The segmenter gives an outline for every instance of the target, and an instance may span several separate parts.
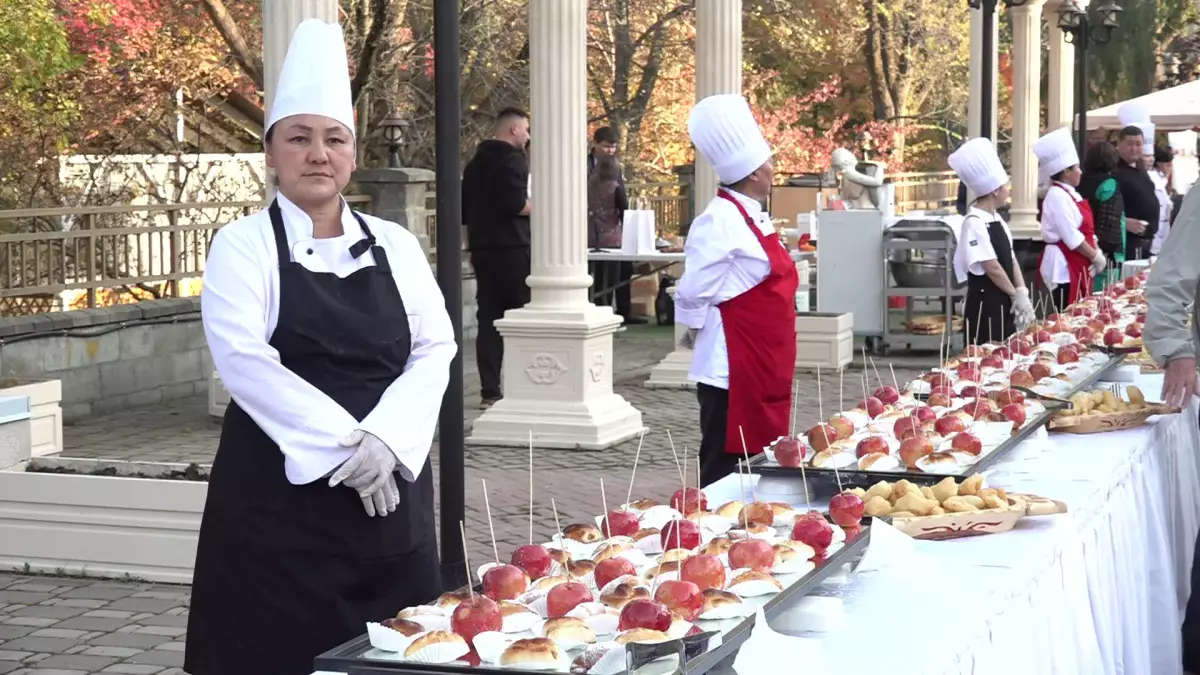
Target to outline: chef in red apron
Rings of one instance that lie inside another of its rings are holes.
[[[769,195],[773,179],[772,153],[745,99],[737,95],[715,95],[698,102],[689,119],[689,134],[699,154],[715,169],[721,186],[689,229],[685,250],[685,271],[676,288],[676,319],[689,328],[683,342],[695,350],[689,378],[697,383],[701,426],[701,482],[707,485],[734,471],[744,446],[751,455],[761,453],[765,446],[789,431],[792,382],[796,359],[795,296],[799,281],[795,266],[763,206]]]
[[[1096,245],[1092,212],[1089,203],[1075,189],[1081,178],[1078,155],[1069,129],[1063,127],[1042,137],[1032,147],[1038,158],[1040,175],[1051,180],[1040,213],[1041,232],[1045,247],[1039,262],[1039,272],[1043,284],[1051,294],[1054,311],[1058,311],[1090,294],[1094,276],[1104,270],[1107,264],[1105,256]]]

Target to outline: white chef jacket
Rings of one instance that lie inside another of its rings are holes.
[[[1061,240],[1072,251],[1086,241],[1080,229],[1084,219],[1077,203],[1084,200],[1071,185],[1056,182],[1048,191],[1043,202],[1040,227],[1043,240],[1046,244],[1039,271],[1048,288],[1071,283],[1071,276],[1065,255],[1055,244]]]
[[[984,263],[998,258],[991,241],[988,228],[991,222],[999,221],[1012,247],[1012,235],[1007,223],[997,214],[972,206],[964,217],[959,236],[954,261],[955,274],[959,283],[966,283],[969,274],[985,276]]]
[[[725,199],[716,196],[692,223],[685,244],[685,270],[676,287],[675,298],[675,318],[689,328],[698,329],[689,380],[725,389],[729,387],[728,355],[719,305],[753,288],[766,279],[770,272],[770,264],[765,251],[735,206]],[[769,216],[757,201],[733,191],[728,191],[745,209],[763,235],[773,235],[775,230]]]
[[[206,264],[201,301],[203,325],[215,367],[232,398],[282,450],[287,478],[292,484],[306,484],[323,477],[350,458],[356,448],[341,448],[338,441],[358,429],[374,434],[394,452],[403,478],[414,482],[425,463],[430,448],[451,361],[457,349],[442,295],[416,237],[399,225],[363,214],[378,244],[385,250],[408,316],[412,345],[404,374],[390,385],[373,411],[359,422],[337,402],[282,365],[277,350],[268,344],[279,319],[279,258],[267,209],[222,227],[214,238]],[[376,263],[370,251],[355,259],[348,250],[365,235],[348,206],[343,208],[341,237],[313,238],[312,219],[280,193],[277,197],[293,259],[312,272],[331,272],[342,278]]]
[[[1158,199],[1160,206],[1159,225],[1151,244],[1151,255],[1158,255],[1170,229],[1170,218],[1173,205],[1168,190],[1168,178],[1156,169],[1151,169],[1148,173],[1155,187],[1155,193]]]

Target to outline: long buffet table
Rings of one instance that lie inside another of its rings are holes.
[[[819,639],[829,666],[823,671],[795,664],[797,672],[884,673],[891,675],[1079,674],[1170,675],[1182,673],[1180,624],[1189,589],[1191,561],[1200,520],[1200,433],[1197,421],[1200,406],[1135,429],[1094,435],[1057,434],[1032,438],[987,472],[987,482],[1018,492],[1029,492],[1067,502],[1070,513],[1023,519],[1012,532],[936,542],[915,541],[915,550],[893,565],[832,580],[817,593],[842,598],[846,620],[827,632],[796,633],[786,611],[770,623],[776,631]],[[801,503],[795,488],[770,479],[758,482],[759,499]],[[704,488],[712,504],[741,497],[737,474]],[[1141,375],[1135,383],[1152,399],[1160,392],[1162,375]],[[709,673],[734,674],[731,657]]]

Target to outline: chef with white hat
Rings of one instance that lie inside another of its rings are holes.
[[[455,344],[444,301],[417,239],[399,225],[351,211],[340,195],[355,167],[355,128],[345,46],[340,26],[312,19],[299,24],[290,43],[265,128],[266,163],[276,171],[278,194],[268,209],[224,226],[213,240],[204,275],[202,318],[214,364],[231,396],[211,474],[197,551],[184,666],[191,675],[297,675],[312,672],[314,656],[362,633],[366,622],[393,616],[398,609],[436,597],[440,588],[428,454]]]
[[[1050,291],[1054,308],[1058,311],[1090,294],[1093,286],[1093,277],[1107,267],[1106,257],[1096,244],[1093,214],[1089,203],[1076,190],[1081,178],[1078,154],[1069,128],[1064,127],[1047,134],[1034,143],[1033,150],[1038,157],[1040,174],[1049,177],[1051,183],[1043,201],[1040,215],[1041,233],[1045,245],[1039,263],[1040,277],[1045,287]]]
[[[689,133],[699,155],[713,167],[721,185],[703,212],[692,223],[685,243],[685,271],[675,289],[676,319],[689,328],[683,343],[696,349],[688,378],[698,383],[701,430],[701,483],[709,484],[734,470],[741,453],[759,454],[766,445],[789,432],[792,383],[796,355],[795,300],[799,276],[763,205],[769,196],[774,175],[772,153],[746,100],[739,95],[723,94],[706,97],[695,106],[688,121]]]
[[[963,319],[966,344],[981,344],[1005,339],[1015,331],[1025,329],[1034,319],[1034,312],[1019,264],[1014,260],[1011,230],[996,211],[1007,202],[1009,179],[989,138],[970,139],[949,156],[948,163],[960,179],[976,197],[963,219],[954,261],[955,272],[959,282],[968,284]]]
[[[1156,128],[1152,122],[1149,107],[1143,102],[1135,99],[1121,106],[1118,111],[1118,119],[1124,127],[1119,134],[1117,149],[1121,159],[1113,173],[1121,192],[1125,210],[1126,236],[1125,258],[1129,260],[1144,259],[1149,256],[1159,227],[1161,205],[1150,172],[1153,168],[1154,145]]]

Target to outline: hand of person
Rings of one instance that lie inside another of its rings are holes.
[[[329,483],[331,487],[343,484],[359,493],[368,514],[384,516],[395,510],[398,494],[393,475],[396,462],[395,456],[384,442],[371,433],[360,430],[356,430],[340,441],[341,447],[357,449],[354,455],[340,466],[331,477]]]
[[[1197,380],[1196,359],[1192,357],[1184,357],[1172,360],[1166,365],[1162,395],[1163,402],[1168,405],[1186,408],[1191,402],[1197,391]]]
[[[1146,226],[1145,220],[1126,218],[1126,228],[1128,232],[1137,235],[1141,235],[1145,232]]]
[[[688,328],[678,342],[678,346],[687,349],[694,349],[695,341],[699,331],[695,329]]]
[[[1013,301],[1012,312],[1017,331],[1024,331],[1035,319],[1035,313],[1030,299],[1028,290],[1022,287],[1017,290]]]
[[[1091,265],[1093,276],[1097,276],[1106,269],[1108,262],[1105,254],[1101,251],[1097,250],[1094,255]]]

